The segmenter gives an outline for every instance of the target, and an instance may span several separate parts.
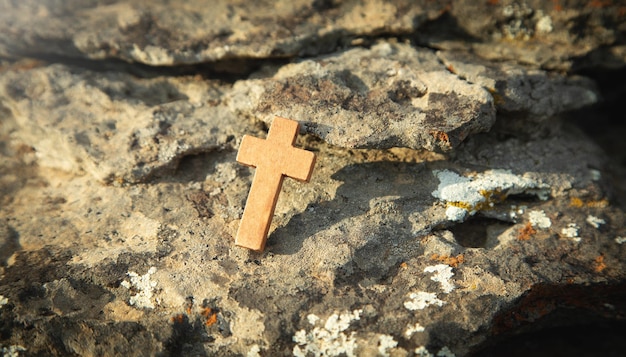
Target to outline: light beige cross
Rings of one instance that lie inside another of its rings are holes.
[[[266,140],[244,135],[237,156],[237,161],[245,165],[257,167],[236,238],[235,244],[253,250],[260,251],[264,249],[271,222],[284,177],[287,176],[301,181],[309,182],[315,162],[315,157],[313,153],[293,146],[299,130],[299,122],[276,116],[271,126]]]

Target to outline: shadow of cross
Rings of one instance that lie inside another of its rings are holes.
[[[271,126],[266,140],[244,135],[237,157],[237,161],[245,165],[256,167],[255,174],[235,242],[236,245],[262,252],[265,246],[269,229],[283,180],[287,176],[300,181],[309,182],[315,162],[315,157],[313,153],[293,146],[298,133],[299,122],[276,116]]]

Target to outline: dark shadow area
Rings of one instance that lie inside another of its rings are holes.
[[[509,337],[498,342],[471,355],[471,357],[493,357],[505,355],[509,357],[535,356],[540,357],[570,357],[574,356],[581,357],[623,357],[626,350],[626,322],[606,320],[590,324],[582,324],[573,326],[548,328],[538,331],[526,333]]]
[[[205,343],[213,342],[215,339],[207,334],[205,327],[205,321],[202,321],[201,318],[196,316],[192,322],[187,315],[181,315],[173,318],[172,335],[165,346],[167,353],[172,356],[183,356],[187,355],[200,356],[208,356],[201,346]]]
[[[493,337],[476,350],[471,356],[476,357],[486,357],[506,355],[513,356],[623,356],[626,349],[626,340],[623,335],[626,331],[626,283],[612,285],[602,284],[582,285],[538,285],[520,299],[516,305],[498,315],[495,319],[492,329]]]
[[[293,254],[301,250],[304,240],[333,225],[349,218],[364,214],[372,210],[393,210],[395,214],[399,212],[406,217],[411,212],[420,212],[432,206],[434,199],[429,193],[436,188],[437,180],[426,167],[425,163],[383,162],[373,162],[346,166],[331,176],[333,179],[344,182],[336,191],[335,199],[317,204],[310,204],[303,212],[292,217],[286,226],[277,228],[270,236],[267,248],[275,254]],[[379,244],[378,241],[399,242],[411,236],[411,223],[405,220],[401,222],[386,220],[380,222],[372,222],[371,244]],[[377,204],[370,201],[383,197],[398,196],[398,198],[381,201],[380,208],[371,206]]]
[[[448,10],[435,20],[423,24],[419,23],[424,19],[414,19],[416,31],[413,33],[411,39],[414,46],[433,48],[438,49],[437,42],[450,41],[462,41],[466,43],[475,43],[482,42],[481,39],[470,34],[463,28],[459,25],[458,21]]]
[[[606,153],[611,164],[608,168],[610,185],[615,190],[609,193],[614,197],[610,197],[618,202],[622,209],[626,209],[626,122],[624,114],[624,106],[626,99],[626,66],[619,69],[593,68],[586,68],[576,73],[592,78],[597,84],[603,100],[592,106],[571,113],[571,121],[600,146]]]
[[[7,260],[12,256],[14,252],[19,251],[23,248],[21,246],[19,243],[19,233],[12,227],[7,224],[0,223],[0,266],[7,266]]]
[[[454,225],[448,228],[454,235],[455,239],[461,246],[471,248],[482,248],[486,247],[490,231],[491,230],[498,230],[500,233],[513,224],[496,219],[478,216],[474,216],[459,224]]]
[[[47,65],[54,64],[60,64],[77,67],[96,72],[114,72],[127,73],[140,78],[174,77],[181,76],[200,76],[205,79],[219,80],[226,83],[232,83],[249,77],[251,73],[255,72],[264,67],[278,67],[289,63],[292,59],[284,58],[234,58],[211,62],[192,64],[181,64],[170,66],[153,66],[141,63],[125,61],[121,59],[112,58],[102,59],[93,59],[85,58],[83,53],[77,53],[76,56],[33,52],[16,54],[15,59],[30,58],[40,61]]]

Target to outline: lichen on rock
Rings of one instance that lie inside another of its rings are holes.
[[[620,115],[626,59],[625,35],[618,2],[336,0],[253,2],[223,0],[191,2],[108,1],[62,2],[24,0],[4,3],[0,16],[0,210],[0,350],[6,354],[59,356],[76,355],[245,355],[468,356],[503,340],[509,348],[524,348],[504,336],[575,323],[590,326],[578,341],[615,347],[611,328],[595,336],[597,324],[612,326],[626,314],[623,301],[626,266],[624,127]],[[255,170],[235,162],[243,134],[264,138],[276,114],[299,121],[302,130],[294,146],[315,152],[318,161],[309,184],[284,180],[264,252],[252,252],[233,244]],[[579,344],[570,354],[585,354]]]

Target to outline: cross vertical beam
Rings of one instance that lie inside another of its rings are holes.
[[[236,245],[258,251],[262,251],[264,249],[279,193],[285,176],[306,182],[310,180],[315,162],[315,157],[313,153],[293,146],[298,133],[299,122],[276,116],[271,126],[266,140],[244,135],[237,156],[237,161],[248,166],[256,167],[255,173],[235,242]]]

